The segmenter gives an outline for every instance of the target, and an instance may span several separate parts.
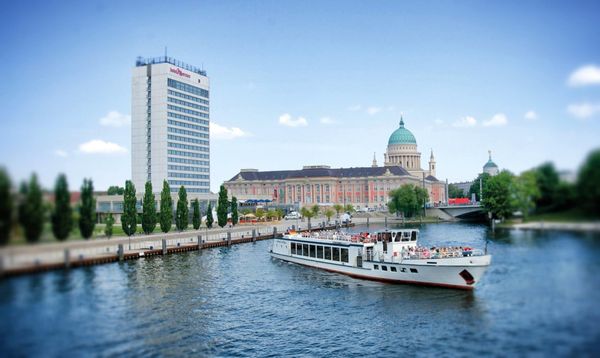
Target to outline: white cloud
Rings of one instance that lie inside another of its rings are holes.
[[[122,114],[117,111],[110,111],[107,115],[99,119],[100,124],[104,126],[115,127],[120,127],[131,124],[131,116],[129,115]]]
[[[578,104],[572,104],[567,107],[567,111],[573,116],[581,119],[585,119],[593,116],[600,113],[600,103],[582,103]]]
[[[434,122],[436,125],[441,125],[445,122],[443,120],[439,119],[435,119]]]
[[[579,68],[574,71],[569,77],[567,82],[569,86],[576,87],[591,85],[600,85],[600,67],[593,65],[587,65]]]
[[[380,112],[382,109],[381,107],[377,107],[371,106],[372,107],[368,107],[366,110],[367,113],[372,116]]]
[[[337,121],[329,117],[324,117],[320,118],[320,123],[326,125],[334,124],[338,122]]]
[[[63,157],[67,157],[68,155],[68,153],[64,150],[60,149],[58,149],[54,151],[54,153],[56,156]]]
[[[476,126],[477,122],[477,121],[474,117],[470,116],[465,116],[467,117],[464,117],[459,120],[455,121],[452,125],[454,127],[464,128],[465,127],[472,127]]]
[[[79,150],[84,153],[89,154],[119,154],[126,153],[127,149],[123,147],[118,144],[97,139],[94,139],[79,145]]]
[[[293,119],[291,115],[287,113],[283,114],[279,117],[279,124],[282,125],[290,127],[304,127],[308,125],[308,124],[307,120],[303,117],[298,117],[297,119]]]
[[[223,139],[228,140],[237,138],[242,137],[249,136],[250,134],[237,127],[228,127],[222,126],[214,122],[210,122],[210,134],[211,138],[216,140]]]
[[[362,106],[360,105],[355,105],[348,107],[348,110],[351,111],[355,112],[361,110]]]
[[[524,115],[524,118],[528,120],[537,120],[538,118],[538,116],[536,112],[532,110],[528,110]]]
[[[507,116],[501,113],[497,113],[499,114],[495,114],[492,118],[483,122],[483,126],[487,127],[496,126],[505,126],[508,122]]]

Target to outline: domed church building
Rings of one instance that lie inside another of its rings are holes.
[[[396,189],[405,184],[412,184],[428,189],[430,204],[446,202],[445,184],[436,178],[436,165],[432,150],[427,171],[421,168],[421,154],[418,150],[416,138],[405,126],[401,116],[399,127],[391,134],[387,143],[387,150],[384,156],[384,166],[378,166],[375,156],[370,166],[343,168],[332,168],[326,165],[308,165],[299,170],[261,171],[254,169],[243,169],[224,184],[231,196],[236,196],[240,201],[251,200],[270,203],[274,206],[288,207],[293,206],[297,207],[317,205],[326,206],[337,204],[352,204],[356,209],[367,208],[386,210],[390,190]]]

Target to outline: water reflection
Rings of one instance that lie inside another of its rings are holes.
[[[166,256],[148,257],[140,260],[27,276],[0,281],[0,349],[9,356],[116,355],[322,356],[396,356],[403,353],[430,355],[447,354],[498,356],[523,355],[567,355],[591,353],[600,336],[600,312],[596,306],[600,299],[600,239],[597,235],[497,230],[492,234],[487,227],[474,224],[420,225],[422,243],[429,245],[465,244],[482,249],[487,243],[494,262],[474,292],[372,282],[271,259],[268,253],[270,241]],[[363,232],[365,226],[351,229]]]

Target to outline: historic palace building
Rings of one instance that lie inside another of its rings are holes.
[[[369,208],[384,209],[389,199],[389,192],[407,183],[424,187],[428,190],[431,203],[446,202],[445,184],[435,177],[435,160],[432,151],[427,171],[421,168],[421,153],[418,152],[416,139],[410,131],[404,127],[404,122],[401,117],[399,128],[394,131],[389,138],[383,166],[378,166],[375,157],[370,167],[335,168],[322,165],[304,166],[301,170],[259,171],[255,169],[243,169],[232,178],[224,183],[230,195],[235,196],[240,200],[269,200],[274,204],[303,206],[316,204],[325,206],[336,204],[351,204],[356,208]]]

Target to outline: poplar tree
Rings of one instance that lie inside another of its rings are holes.
[[[198,230],[201,224],[201,220],[200,207],[198,199],[196,199],[192,202],[193,212],[192,223],[194,230]]]
[[[106,224],[104,232],[107,237],[110,239],[113,233],[114,218],[111,212],[109,215],[106,220]]]
[[[22,185],[22,205],[19,211],[20,216],[19,220],[23,226],[26,240],[30,243],[38,242],[43,229],[45,210],[42,200],[42,192],[38,182],[36,174],[32,174],[32,175],[28,185]]]
[[[179,231],[182,231],[188,228],[188,219],[189,211],[188,207],[187,194],[185,188],[181,185],[178,194],[178,199],[176,211],[176,226]]]
[[[127,180],[125,184],[125,188],[123,206],[123,213],[121,218],[122,228],[125,234],[129,236],[129,237],[135,233],[137,228],[137,210],[136,206],[137,202],[136,197],[136,190],[134,185],[131,181]]]
[[[96,223],[96,215],[95,208],[96,204],[95,200],[93,196],[93,183],[91,179],[84,179],[81,189],[81,202],[79,210],[80,217],[79,218],[79,226],[80,232],[83,238],[87,239],[91,237],[93,233]]]
[[[11,183],[10,178],[7,172],[4,168],[0,168],[0,245],[6,245],[10,238],[11,227],[12,223],[13,199],[11,192]]]
[[[147,181],[145,185],[145,191],[143,201],[142,227],[145,234],[149,234],[153,232],[157,224],[156,219],[156,205],[151,182]]]
[[[161,193],[160,210],[160,225],[162,233],[168,233],[171,229],[173,218],[173,206],[170,189],[169,183],[165,179],[163,182],[163,188]]]
[[[238,206],[237,199],[234,195],[232,198],[231,205],[231,211],[232,215],[231,217],[232,221],[232,225],[236,225],[238,223],[239,219]]]
[[[220,227],[224,227],[227,223],[227,214],[229,203],[227,199],[227,189],[221,184],[218,198],[217,217],[217,222]]]
[[[67,178],[64,174],[60,174],[56,181],[54,191],[54,207],[51,216],[52,231],[56,239],[63,241],[68,237],[73,226],[72,211],[70,203],[70,194],[68,188]]]
[[[207,214],[206,223],[207,228],[212,228],[213,223],[214,221],[212,211],[212,204],[209,202],[207,210]]]

